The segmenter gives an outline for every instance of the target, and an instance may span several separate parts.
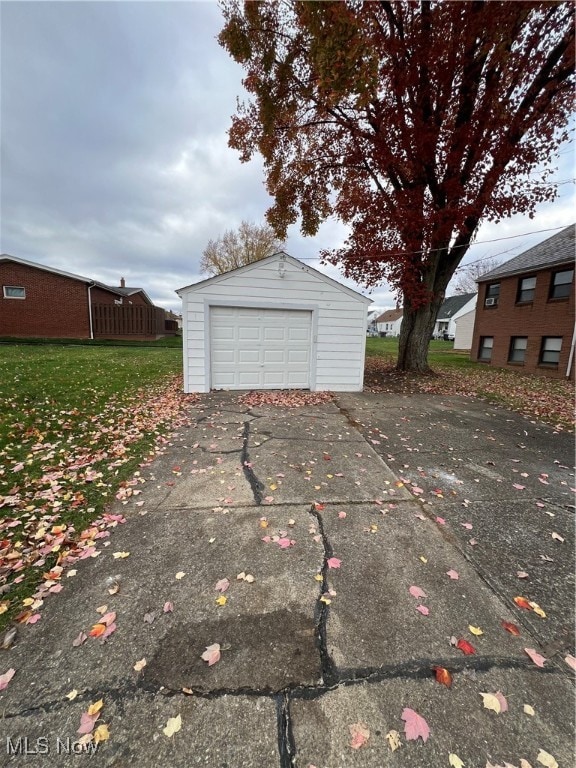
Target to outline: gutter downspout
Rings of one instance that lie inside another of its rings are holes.
[[[575,350],[576,338],[576,328],[575,328],[572,339],[570,352],[567,367],[566,374],[566,378],[570,377],[574,355]]]
[[[89,283],[87,288],[88,292],[88,299],[89,321],[90,339],[92,340],[94,339],[93,326],[92,310],[91,293],[91,288],[95,286],[95,282]]]

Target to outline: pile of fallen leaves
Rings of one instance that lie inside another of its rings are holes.
[[[514,371],[489,367],[450,369],[437,368],[431,375],[420,375],[398,372],[390,361],[380,357],[367,357],[365,367],[365,390],[405,394],[421,393],[470,397],[475,397],[498,403],[522,414],[528,418],[549,423],[557,430],[574,430],[574,399],[573,386],[570,382],[531,375],[523,375]]]
[[[46,414],[57,423],[57,428],[48,425],[39,408],[33,427],[15,419],[0,455],[2,466],[0,470],[0,593],[0,615],[9,611],[12,616],[19,607],[24,608],[16,618],[22,623],[35,623],[41,616],[37,613],[47,593],[61,591],[60,578],[65,567],[87,557],[97,556],[96,541],[109,535],[108,529],[124,521],[102,512],[109,501],[140,493],[136,486],[143,481],[138,472],[132,479],[122,480],[122,469],[132,467],[134,461],[142,461],[142,444],[147,443],[147,463],[161,450],[167,439],[164,433],[186,423],[189,418],[186,407],[200,399],[195,395],[182,395],[181,377],[176,376],[154,386],[110,399],[97,413],[82,412],[78,409],[65,411],[46,408]],[[27,595],[41,580],[42,586],[22,601],[22,593],[11,588],[25,581]]]
[[[238,402],[249,407],[257,407],[267,405],[289,408],[297,408],[312,405],[319,405],[330,401],[334,398],[332,392],[307,392],[299,390],[278,390],[276,391],[252,391],[243,395],[238,398]]]

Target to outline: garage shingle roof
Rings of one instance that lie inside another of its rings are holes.
[[[567,262],[574,261],[575,253],[575,240],[576,224],[571,224],[563,230],[480,277],[477,281],[479,283],[496,278],[542,269]]]

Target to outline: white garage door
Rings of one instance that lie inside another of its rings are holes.
[[[266,309],[235,307],[210,307],[211,387],[215,389],[265,389],[310,388],[311,311]]]

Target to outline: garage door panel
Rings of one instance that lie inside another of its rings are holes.
[[[309,338],[310,334],[309,328],[290,327],[288,330],[288,342],[309,342]]]
[[[243,364],[258,364],[260,360],[260,354],[258,350],[254,350],[238,349],[238,363]]]
[[[285,328],[281,327],[265,327],[264,330],[264,341],[274,341],[283,342],[285,339]]]
[[[262,333],[262,329],[258,327],[252,327],[244,325],[238,326],[238,341],[259,341],[261,337]]]
[[[235,354],[234,350],[220,349],[213,349],[212,358],[215,363],[230,364],[234,364],[235,360]]]
[[[312,312],[302,310],[282,310],[239,307],[212,307],[210,311],[210,342],[211,388],[220,389],[306,388],[310,386],[311,333]]]
[[[282,349],[265,349],[263,356],[263,362],[266,364],[271,363],[275,363],[279,364],[283,366],[286,364],[286,350]]]

